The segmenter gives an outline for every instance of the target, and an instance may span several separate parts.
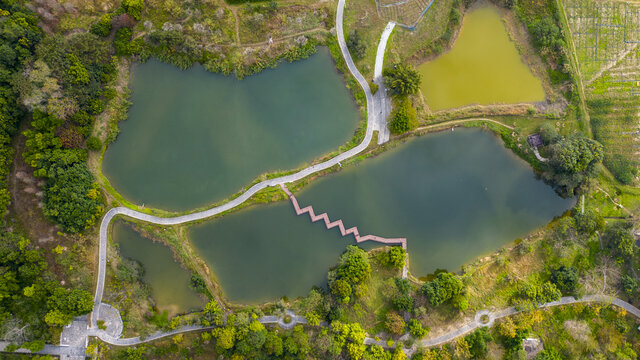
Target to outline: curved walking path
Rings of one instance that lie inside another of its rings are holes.
[[[488,327],[492,326],[495,320],[514,315],[524,311],[513,307],[507,308],[495,311],[482,310],[478,312],[472,321],[453,331],[435,338],[420,341],[419,345],[423,347],[431,347],[441,345],[449,342],[467,334],[481,327]],[[543,304],[538,308],[548,308],[557,306],[581,303],[597,302],[611,304],[621,308],[637,318],[640,318],[640,309],[620,299],[607,295],[597,294],[595,295],[587,295],[579,299],[572,297],[563,297],[558,301]],[[366,338],[364,343],[368,345],[375,344],[388,348],[386,341],[370,338]],[[482,322],[482,318],[485,314],[488,318],[486,322]],[[416,350],[414,346],[411,350]]]
[[[176,225],[200,220],[212,217],[240,205],[262,189],[272,186],[298,181],[312,174],[329,168],[364,151],[370,143],[374,132],[386,118],[382,119],[378,111],[368,83],[357,68],[347,48],[344,36],[343,23],[345,0],[340,0],[337,9],[336,22],[337,38],[343,57],[348,68],[365,92],[367,107],[367,128],[363,141],[355,147],[346,151],[327,161],[311,166],[293,174],[263,181],[254,185],[241,195],[222,205],[199,212],[171,218],[165,218],[143,213],[124,207],[111,208],[104,216],[100,227],[99,260],[98,278],[94,298],[94,308],[91,318],[91,327],[96,328],[103,294],[106,269],[106,260],[108,233],[109,224],[116,215],[124,215],[139,220],[161,225]],[[392,28],[383,37],[385,45]],[[384,55],[377,58],[376,62],[383,61]],[[384,52],[384,47],[378,50]],[[375,65],[381,69],[381,65]]]
[[[520,310],[515,307],[509,307],[504,309],[494,311],[484,310],[478,311],[472,321],[446,334],[430,339],[419,341],[418,345],[425,347],[432,347],[447,343],[482,327],[491,327],[496,320],[516,314],[527,310]],[[110,344],[120,346],[133,346],[182,333],[212,329],[216,326],[206,327],[195,325],[191,325],[167,332],[157,332],[143,339],[139,337],[123,338],[112,336],[102,330],[90,329],[89,336],[95,336]],[[587,295],[579,299],[572,297],[563,297],[558,301],[542,304],[538,308],[548,308],[557,306],[596,302],[614,305],[623,309],[628,313],[640,319],[640,309],[620,299],[607,295],[597,294],[595,295]],[[285,323],[282,317],[272,316],[263,316],[258,320],[263,324],[273,324],[285,329],[292,329],[295,325],[308,323],[305,318],[296,314],[289,309],[285,314],[291,316],[291,322]],[[366,337],[364,343],[368,345],[376,344],[388,348],[387,341]],[[487,317],[486,321],[482,321],[483,316]]]

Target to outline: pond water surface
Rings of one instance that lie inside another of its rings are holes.
[[[155,60],[134,67],[130,86],[132,106],[129,112],[129,119],[120,123],[121,131],[116,141],[107,148],[103,161],[103,171],[117,191],[134,203],[176,211],[194,209],[228,197],[247,185],[259,174],[270,171],[291,169],[337,148],[351,138],[359,120],[359,112],[326,48],[320,48],[319,53],[306,60],[283,64],[240,81],[232,77],[209,73],[199,66],[183,71]]]
[[[151,294],[161,312],[167,310],[171,315],[201,308],[204,304],[202,297],[189,287],[190,279],[190,273],[174,260],[173,254],[169,248],[142,236],[129,225],[122,221],[114,221],[112,236],[115,243],[119,245],[120,252],[122,256],[139,262],[143,265],[144,271],[143,281],[151,287]]]
[[[464,16],[461,32],[452,49],[435,60],[422,64],[418,69],[422,76],[421,90],[429,107],[434,111],[472,104],[488,104],[544,101],[545,95],[541,82],[531,72],[527,65],[523,62],[513,41],[510,40],[498,9],[487,5],[472,11]]]
[[[423,276],[439,268],[454,270],[478,256],[491,252],[545,224],[571,207],[573,200],[560,198],[552,189],[536,177],[532,169],[503,146],[502,142],[491,133],[475,129],[459,129],[454,132],[431,134],[410,141],[380,155],[318,180],[296,195],[301,206],[313,205],[316,213],[327,212],[331,220],[342,219],[347,227],[358,226],[361,235],[371,234],[387,237],[407,237],[410,257],[410,270],[416,276]],[[327,232],[323,222],[311,223],[308,216],[296,216],[289,201],[241,211],[191,228],[190,235],[195,247],[215,273],[227,296],[233,301],[256,302],[275,299],[284,295],[292,297],[306,294],[312,286],[325,284],[327,270],[335,264],[345,245],[354,243],[353,237],[342,238],[337,227]]]

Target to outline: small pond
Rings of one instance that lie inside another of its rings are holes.
[[[499,11],[496,7],[487,5],[471,11],[464,17],[461,32],[452,49],[435,60],[422,64],[418,69],[422,76],[421,90],[430,109],[435,111],[472,104],[489,104],[531,102],[544,101],[545,95],[541,82],[531,72],[527,65],[523,62],[514,42],[510,40]]]
[[[501,141],[491,133],[476,129],[457,129],[416,138],[376,157],[316,181],[296,196],[301,206],[313,205],[316,213],[327,212],[331,220],[342,219],[347,227],[358,226],[361,235],[371,234],[387,237],[407,237],[411,272],[416,276],[422,276],[442,267],[453,271],[474,258],[491,252],[545,224],[572,206],[573,200],[560,198],[551,188],[537,178],[530,167],[504,147]],[[290,202],[282,202],[245,210],[192,227],[190,233],[194,246],[216,274],[227,296],[233,301],[256,302],[275,299],[284,295],[292,297],[306,294],[313,285],[321,285],[326,282],[326,273],[347,245],[355,243],[353,237],[341,238],[337,228],[327,232],[323,222],[311,223],[308,216],[296,216]]]
[[[134,203],[175,211],[188,210],[210,204],[228,197],[247,185],[258,175],[265,172],[295,168],[339,147],[351,138],[360,118],[359,111],[335,66],[327,49],[321,47],[318,53],[306,60],[281,64],[276,69],[267,70],[239,81],[235,78],[207,72],[200,65],[184,71],[155,60],[134,66],[130,85],[132,106],[129,112],[129,119],[120,123],[121,132],[115,142],[108,147],[103,160],[103,172],[117,191]]]
[[[152,295],[160,311],[167,310],[171,315],[201,308],[204,304],[204,299],[189,287],[190,279],[190,272],[183,268],[179,263],[175,261],[171,250],[162,244],[151,240],[142,236],[129,225],[122,221],[114,221],[112,236],[115,243],[119,245],[120,252],[123,257],[140,262],[144,269],[143,281],[150,286]]]

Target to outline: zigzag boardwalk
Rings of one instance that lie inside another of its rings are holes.
[[[316,215],[311,205],[301,209],[295,196],[288,190],[284,184],[280,184],[282,190],[286,193],[293,205],[297,215],[300,215],[308,213],[313,223],[319,220],[323,220],[327,229],[331,229],[337,226],[340,230],[342,236],[353,234],[356,240],[356,243],[367,241],[373,241],[388,244],[400,244],[406,251],[406,238],[385,238],[373,235],[361,236],[357,227],[353,227],[346,229],[341,219],[331,222],[326,212],[319,215]]]

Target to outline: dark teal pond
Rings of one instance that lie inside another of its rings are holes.
[[[478,256],[490,253],[546,224],[572,206],[574,200],[560,198],[550,187],[536,177],[532,169],[503,146],[500,140],[491,133],[476,129],[459,129],[415,138],[380,155],[318,180],[296,195],[301,206],[313,205],[316,213],[327,212],[332,220],[341,218],[347,227],[358,226],[361,235],[372,234],[385,237],[407,237],[411,271],[418,278],[441,268],[454,271]],[[227,296],[233,301],[253,303],[276,299],[285,295],[291,297],[305,295],[312,286],[325,284],[327,272],[347,245],[354,243],[353,237],[341,238],[337,229],[326,231],[323,222],[312,223],[307,216],[296,216],[289,201],[240,211],[191,228],[190,235],[196,248],[215,273]]]
[[[204,206],[226,198],[243,188],[261,173],[295,168],[339,147],[352,137],[360,118],[358,110],[326,48],[320,48],[318,53],[303,61],[280,64],[276,69],[268,70],[241,80],[232,77],[209,73],[199,66],[183,71],[155,60],[134,66],[130,84],[132,105],[129,111],[129,118],[119,124],[121,131],[118,137],[105,153],[102,165],[104,173],[116,190],[132,203],[174,211],[182,211]]]

